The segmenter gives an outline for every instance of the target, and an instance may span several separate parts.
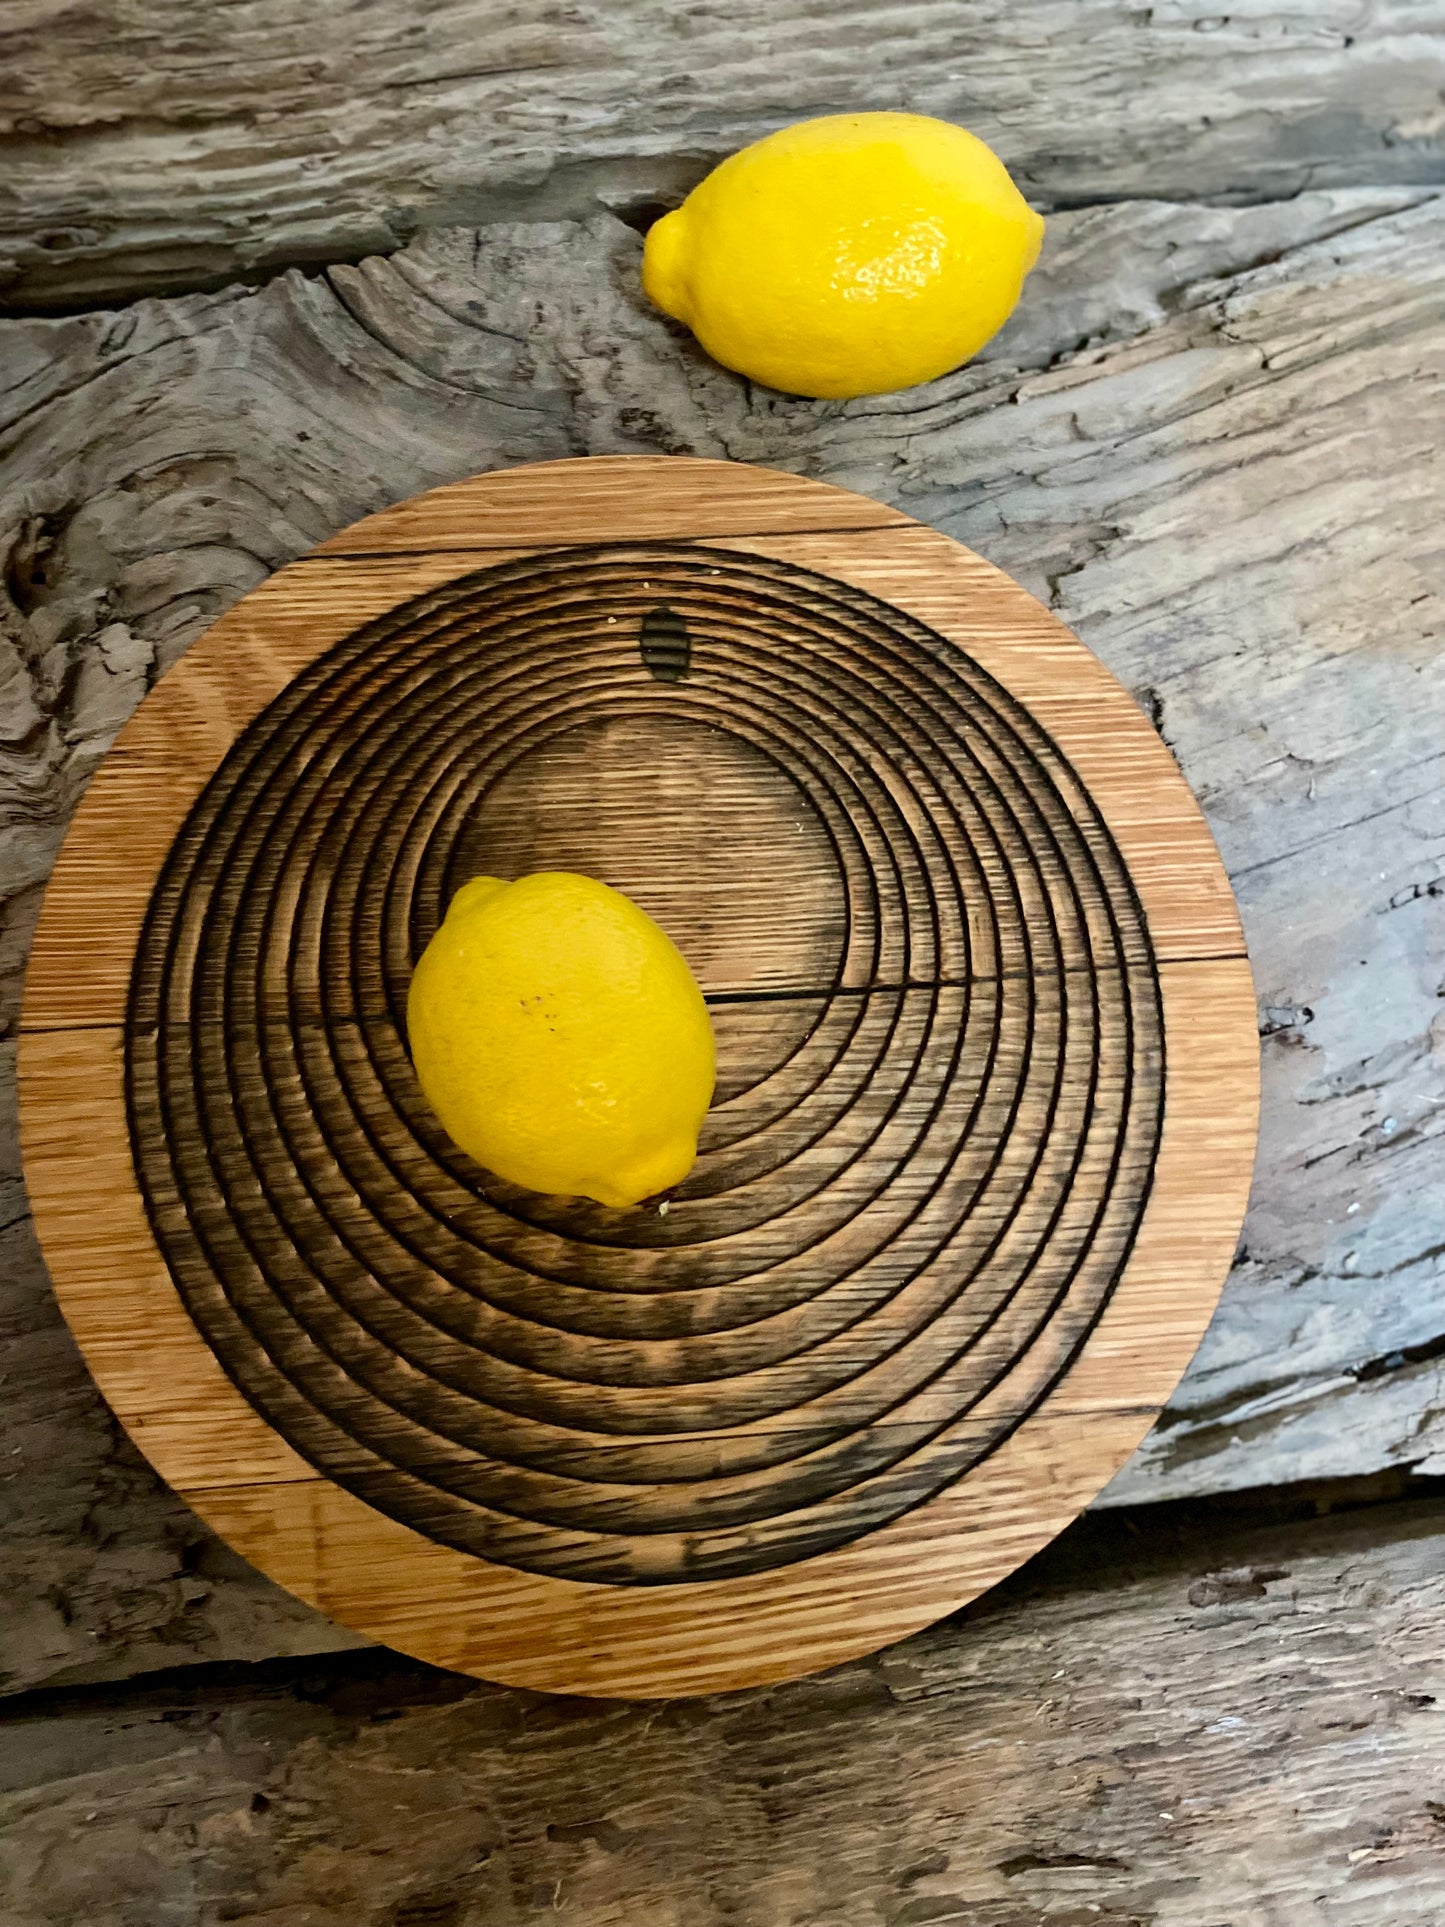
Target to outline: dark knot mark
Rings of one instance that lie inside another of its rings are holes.
[[[666,605],[660,605],[647,613],[641,623],[639,644],[642,661],[656,679],[669,682],[679,681],[689,674],[691,646],[688,630],[682,616]]]

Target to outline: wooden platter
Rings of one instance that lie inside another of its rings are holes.
[[[948,539],[858,495],[741,465],[641,456],[562,462],[482,476],[366,519],[267,581],[211,629],[122,731],[78,813],[47,897],[26,988],[20,1070],[26,1176],[59,1300],[101,1388],[138,1445],[203,1518],[258,1566],[344,1624],[433,1662],[519,1685],[608,1696],[704,1692],[792,1676],[878,1647],[961,1605],[1036,1550],[1094,1496],[1149,1429],[1205,1328],[1239,1235],[1258,1108],[1255,1005],[1234,902],[1205,825],[1168,751],[1111,675],[1020,586]],[[582,869],[625,889],[680,942],[713,1006],[721,1079],[696,1171],[671,1199],[625,1212],[513,1190],[471,1164],[442,1135],[409,1074],[402,1017],[410,968],[461,880],[541,868]]]

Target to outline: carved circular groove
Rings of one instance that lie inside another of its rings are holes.
[[[156,1461],[243,1550],[342,1618],[427,1656],[501,1677],[596,1691],[698,1690],[801,1671],[925,1622],[1016,1562],[1101,1485],[1148,1423],[1202,1328],[1237,1228],[1252,1145],[1252,1032],[1242,1034],[1247,968],[1215,853],[1175,770],[1123,693],[1025,593],[954,546],[854,496],[723,465],[642,461],[559,465],[466,484],[476,508],[514,507],[520,553],[470,549],[454,535],[457,490],[382,515],[247,599],[160,688],[110,758],[66,848],[26,994],[27,1165],[60,1297],[118,1410]],[[408,1065],[403,1017],[410,971],[463,879],[578,868],[624,888],[680,942],[712,1004],[720,1083],[694,1172],[670,1199],[622,1212],[510,1188],[460,1154],[433,1119]],[[178,1415],[159,1360],[115,1391],[76,1257],[76,1169],[46,1129],[99,1073],[60,1064],[57,1041],[111,1024],[106,1137],[150,1271],[145,1292],[187,1359],[230,1380],[216,1411]],[[61,986],[67,936],[119,863],[122,801],[158,817],[143,894],[92,991]],[[317,1503],[405,1564],[391,1588],[315,1540]],[[216,1468],[227,1419],[291,1477]],[[504,1593],[543,1615],[528,1631],[494,1624]],[[743,1627],[734,1656],[688,1646]],[[1190,1154],[1216,1143],[1212,1179]]]

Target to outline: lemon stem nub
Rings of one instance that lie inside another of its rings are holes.
[[[650,227],[645,240],[642,277],[645,294],[664,312],[685,323],[691,320],[686,275],[687,238],[685,217],[682,210],[675,210],[664,215]]]

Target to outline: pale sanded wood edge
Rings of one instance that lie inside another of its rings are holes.
[[[484,549],[528,545],[558,545],[793,533],[810,530],[846,531],[908,525],[909,518],[866,496],[781,471],[705,458],[638,455],[578,458],[498,470],[434,489],[357,522],[319,546],[313,553],[326,556]]]
[[[1242,958],[1165,965],[1160,974],[1168,1052],[1164,1128],[1153,1186],[1135,1248],[1106,1313],[1056,1392],[1005,1444],[948,1492],[867,1538],[780,1572],[682,1587],[618,1588],[520,1574],[438,1546],[317,1476],[233,1387],[186,1314],[151,1234],[134,1178],[125,1121],[123,1036],[112,1028],[33,1032],[21,1042],[22,1147],[36,1220],[63,1311],[103,1392],[139,1448],[204,1519],[264,1571],[344,1624],[432,1663],[544,1690],[644,1697],[719,1690],[781,1679],[877,1648],[963,1605],[1048,1541],[1112,1476],[1147,1431],[1196,1348],[1228,1271],[1247,1200],[1257,1123],[1258,1058],[1253,986]]]

